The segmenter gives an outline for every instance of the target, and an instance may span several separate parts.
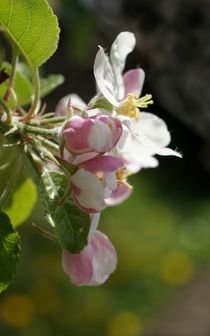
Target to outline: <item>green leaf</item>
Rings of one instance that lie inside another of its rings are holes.
[[[17,98],[17,106],[23,106],[29,104],[31,100],[33,94],[33,90],[31,81],[29,78],[30,74],[27,67],[24,63],[19,63],[17,67],[14,86],[14,90],[16,94]],[[53,74],[45,78],[40,78],[41,90],[41,98],[47,95],[56,88],[64,82],[64,77],[60,74]],[[8,88],[9,83],[9,79],[0,85],[0,96],[3,98]],[[11,73],[11,65],[7,62],[3,62],[1,69],[5,70],[8,75],[12,74]],[[14,108],[15,104],[13,97],[11,96],[9,100],[8,104],[10,108]]]
[[[56,16],[53,13],[46,0],[1,0],[0,11],[0,24],[12,41],[13,41],[32,67],[37,68],[47,60],[55,51],[57,47],[59,33],[59,29]]]
[[[42,176],[40,186],[40,193],[45,212],[46,218],[50,224],[54,226],[58,239],[63,249],[65,249],[72,253],[79,253],[87,244],[87,238],[89,230],[90,224],[90,218],[88,214],[81,211],[74,203],[71,197],[70,190],[68,193],[64,201],[60,203],[61,200],[66,192],[69,185],[69,181],[67,176],[64,173],[56,171],[45,171]]]
[[[17,98],[17,104],[18,106],[22,106],[27,104],[31,102],[33,91],[32,85],[30,81],[23,72],[18,69],[20,68],[17,68],[14,86],[14,90],[16,94]],[[5,94],[7,90],[9,83],[9,79],[3,83],[0,87],[0,95],[2,98]],[[2,70],[3,68],[9,76],[11,73],[11,66],[8,62],[4,62],[2,66]],[[15,104],[13,97],[11,96],[8,104],[10,108],[14,108]]]
[[[41,86],[41,97],[43,97],[47,95],[56,88],[62,84],[63,84],[64,80],[64,79],[63,75],[59,74],[55,74],[57,75],[50,75],[46,78],[41,78],[41,82],[40,80]]]
[[[12,195],[12,201],[10,205],[4,208],[4,210],[6,213],[11,219],[13,226],[16,227],[26,221],[27,219],[30,215],[37,200],[37,189],[32,179],[31,178],[27,178],[23,180],[23,181],[15,190]]]
[[[11,225],[9,217],[4,213],[0,210],[0,293],[7,288],[12,279],[16,272],[19,260],[20,244],[20,239],[18,234]]]

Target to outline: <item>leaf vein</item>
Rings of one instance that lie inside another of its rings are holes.
[[[29,53],[28,54],[29,57],[31,54],[37,46],[39,43],[43,38],[44,33],[46,26],[46,21],[44,20],[42,20],[43,26],[42,31],[39,37],[36,42],[35,42],[33,47]],[[45,14],[42,6],[42,10],[43,18],[45,17]]]
[[[13,9],[13,1],[15,0],[11,0],[10,12],[8,22],[6,28],[9,28],[11,21]]]
[[[20,42],[25,35],[26,35],[29,30],[29,29],[31,22],[31,14],[29,10],[28,12],[28,21],[26,29],[22,34],[17,41],[17,43],[18,43],[22,44]]]

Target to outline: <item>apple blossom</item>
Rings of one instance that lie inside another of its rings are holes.
[[[64,98],[58,106],[56,113],[64,114],[65,106],[70,96],[73,112],[72,116],[66,123],[63,129],[63,134],[66,150],[69,162],[77,167],[75,172],[71,177],[71,192],[76,205],[84,211],[89,213],[92,219],[87,246],[77,255],[63,250],[62,266],[66,274],[70,276],[72,283],[79,286],[84,285],[98,285],[104,282],[115,269],[117,264],[117,259],[114,247],[105,235],[97,229],[99,218],[99,213],[108,206],[118,205],[126,200],[131,195],[133,188],[127,181],[128,176],[137,172],[143,168],[158,167],[158,161],[154,155],[173,155],[181,158],[180,153],[167,147],[172,139],[164,121],[152,113],[139,111],[153,103],[150,95],[140,96],[145,76],[143,69],[132,69],[123,74],[126,58],[135,46],[135,38],[133,34],[128,32],[123,32],[118,35],[111,48],[110,59],[100,46],[94,64],[94,73],[98,90],[97,96],[92,99],[89,104],[85,104],[77,95],[70,95]],[[103,100],[108,101],[107,110]],[[103,109],[99,106],[98,102],[102,102]]]
[[[151,99],[151,95],[147,95],[141,98],[138,98],[141,93],[145,75],[143,69],[134,69],[127,71],[123,76],[122,74],[128,54],[134,49],[136,41],[133,33],[127,32],[122,32],[116,38],[111,47],[110,58],[106,55],[102,47],[100,47],[95,59],[94,66],[94,72],[95,78],[100,95],[101,94],[112,104],[118,114],[133,117],[137,117],[139,112],[138,108],[146,107],[153,102]]]
[[[117,256],[116,251],[114,247],[106,235],[101,232],[97,230],[100,215],[101,214],[97,213],[92,216],[91,225],[88,239],[88,243],[86,247],[78,254],[72,254],[65,250],[63,251],[62,262],[62,266],[65,273],[70,277],[71,281],[75,285],[80,286],[84,285],[95,286],[102,284],[107,280],[111,273],[115,271],[117,264]]]
[[[87,212],[92,213],[99,212],[107,207],[106,199],[109,199],[112,195],[113,191],[117,190],[118,188],[116,172],[124,165],[124,160],[120,159],[122,158],[106,155],[108,156],[99,156],[89,160],[81,163],[78,170],[71,177],[72,191],[72,195],[77,205],[82,209]]]

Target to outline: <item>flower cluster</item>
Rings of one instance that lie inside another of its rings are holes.
[[[117,37],[112,45],[109,57],[100,46],[94,62],[94,72],[97,88],[97,95],[86,105],[77,95],[73,94],[63,98],[59,103],[56,109],[56,116],[69,115],[68,120],[62,129],[62,146],[61,157],[75,167],[75,171],[71,176],[71,191],[73,199],[79,208],[90,214],[91,223],[87,246],[78,254],[72,254],[67,251],[63,251],[63,258],[62,262],[65,273],[70,276],[72,282],[76,285],[98,285],[103,283],[115,269],[117,264],[117,255],[114,247],[107,237],[101,232],[97,230],[101,211],[108,206],[120,204],[129,197],[132,192],[132,187],[127,180],[128,176],[138,172],[143,168],[150,168],[158,166],[158,161],[154,155],[174,155],[180,157],[179,153],[167,147],[170,142],[170,136],[165,122],[153,114],[141,110],[153,103],[151,95],[140,96],[145,76],[143,69],[133,69],[123,73],[127,55],[135,48],[135,36],[129,32],[122,32]]]

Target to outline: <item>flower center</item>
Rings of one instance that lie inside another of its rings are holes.
[[[127,97],[117,109],[117,113],[121,115],[130,116],[128,117],[136,118],[139,116],[140,110],[138,109],[148,107],[149,104],[153,104],[152,95],[148,94],[140,98],[137,98],[134,94],[130,93],[127,96]]]
[[[118,182],[122,182],[122,181],[127,179],[125,178],[129,175],[125,166],[121,167],[118,171],[115,172],[116,178]]]

